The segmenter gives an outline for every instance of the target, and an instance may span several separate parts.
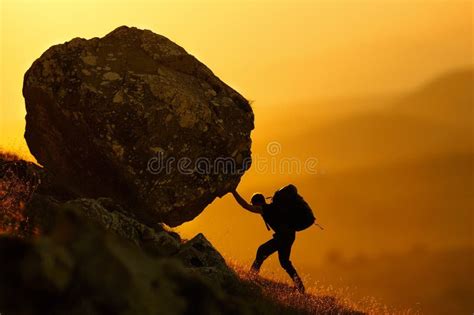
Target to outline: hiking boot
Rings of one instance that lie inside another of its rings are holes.
[[[305,293],[305,289],[304,285],[302,281],[299,277],[300,276],[295,276],[293,279],[295,286],[299,293],[303,294]]]

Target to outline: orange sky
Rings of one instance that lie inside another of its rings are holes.
[[[1,133],[0,144],[20,147],[24,110],[21,88],[23,75],[34,60],[51,45],[69,40],[77,36],[87,38],[104,35],[116,27],[123,24],[150,29],[168,37],[184,47],[206,64],[221,78],[255,103],[256,108],[267,109],[278,103],[290,106],[295,103],[310,102],[318,98],[373,94],[403,90],[444,71],[472,63],[472,3],[468,1],[289,1],[177,1],[1,0],[1,124],[8,129]]]
[[[472,1],[446,1],[381,1],[303,1],[299,0],[255,1],[163,1],[117,0],[113,1],[83,0],[0,0],[1,9],[0,50],[0,93],[1,115],[0,146],[27,155],[27,148],[23,138],[25,109],[21,91],[23,75],[33,61],[52,45],[78,37],[101,37],[121,24],[149,29],[170,38],[211,68],[220,78],[252,101],[256,115],[256,129],[252,136],[256,143],[273,135],[271,118],[296,109],[298,104],[310,104],[305,108],[317,117],[320,112],[332,112],[332,107],[311,106],[315,100],[394,93],[408,90],[442,73],[473,64],[472,43]],[[208,215],[182,227],[181,231],[188,237],[200,230],[208,231],[223,252],[249,262],[258,243],[267,236],[262,222],[237,208],[231,199],[227,197],[212,204]],[[217,211],[228,211],[227,220],[249,224],[249,230],[259,230],[255,241],[248,242],[255,235],[243,235],[242,229],[229,226],[219,228]],[[240,189],[248,196],[259,179],[254,175],[244,176]],[[318,232],[314,231],[302,236],[304,244],[320,244],[323,240],[315,238]],[[275,186],[285,183],[286,178],[273,180]],[[298,247],[296,252],[302,255],[307,247]],[[297,123],[293,126],[284,126],[289,130],[297,128]],[[254,148],[254,153],[259,153],[264,147]],[[349,112],[361,108],[346,108]],[[267,175],[265,180],[272,181]]]

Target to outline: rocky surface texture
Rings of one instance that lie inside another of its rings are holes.
[[[253,112],[247,100],[215,76],[212,71],[182,48],[166,38],[150,31],[121,26],[102,38],[83,39],[78,37],[66,43],[53,46],[34,62],[25,75],[23,90],[27,109],[25,138],[32,153],[58,183],[68,188],[70,194],[82,197],[108,197],[130,206],[139,221],[151,224],[162,221],[173,227],[194,218],[215,198],[224,194],[236,187],[242,173],[234,172],[227,163],[214,163],[216,159],[233,158],[235,170],[248,168],[251,142],[250,133],[253,128]],[[206,172],[195,168],[200,157],[212,161]],[[168,162],[168,170],[161,169],[157,162],[158,158]],[[191,160],[180,166],[186,171],[179,171],[177,163],[182,157]]]
[[[239,301],[224,293],[219,286],[194,273],[190,272],[172,255],[165,257],[161,256],[168,251],[166,243],[171,239],[163,241],[159,233],[149,234],[155,238],[149,242],[156,242],[155,247],[160,249],[160,255],[148,255],[116,234],[110,234],[82,217],[83,210],[89,209],[91,214],[100,216],[93,219],[103,223],[134,241],[143,241],[143,236],[136,237],[121,226],[120,219],[116,222],[108,222],[115,216],[106,213],[95,201],[79,200],[73,204],[59,206],[60,212],[54,216],[54,224],[45,236],[33,241],[10,238],[0,238],[0,251],[2,255],[0,262],[0,309],[6,314],[182,314],[210,314],[237,313],[248,313],[249,309]],[[174,247],[179,250],[178,240],[173,239]],[[76,206],[81,209],[75,211]],[[130,226],[126,229],[135,229]]]

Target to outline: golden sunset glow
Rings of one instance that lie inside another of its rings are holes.
[[[51,46],[78,37],[101,37],[121,25],[149,29],[174,41],[209,67],[216,75],[251,101],[255,116],[255,129],[252,133],[254,163],[257,158],[266,166],[286,158],[298,160],[317,159],[316,172],[284,172],[253,168],[243,176],[238,190],[247,199],[257,190],[270,197],[276,189],[290,182],[295,184],[312,206],[324,230],[314,228],[297,235],[291,261],[312,281],[323,280],[327,275],[321,273],[329,260],[368,259],[389,254],[405,254],[417,250],[438,251],[472,247],[473,173],[472,118],[473,46],[472,1],[341,1],[264,0],[260,1],[180,1],[1,0],[0,58],[1,147],[34,161],[23,138],[25,109],[22,93],[23,76],[34,60]],[[186,238],[202,231],[227,259],[246,265],[250,264],[259,245],[271,237],[260,216],[241,210],[231,195],[216,200],[196,219],[176,228]],[[264,274],[287,279],[274,256],[263,268]],[[280,145],[277,155],[269,154],[267,146],[272,141]],[[459,95],[462,84],[471,85],[470,93]],[[398,302],[387,294],[383,299]]]

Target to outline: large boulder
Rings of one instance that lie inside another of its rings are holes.
[[[121,26],[102,38],[83,39],[78,37],[66,43],[52,46],[25,73],[23,91],[27,108],[25,138],[33,155],[53,177],[55,182],[63,185],[79,197],[109,197],[132,206],[141,221],[147,223],[163,222],[175,226],[194,218],[214,199],[225,194],[237,186],[241,175],[250,165],[250,133],[253,128],[253,113],[248,101],[214,75],[211,70],[169,39],[150,31]]]

